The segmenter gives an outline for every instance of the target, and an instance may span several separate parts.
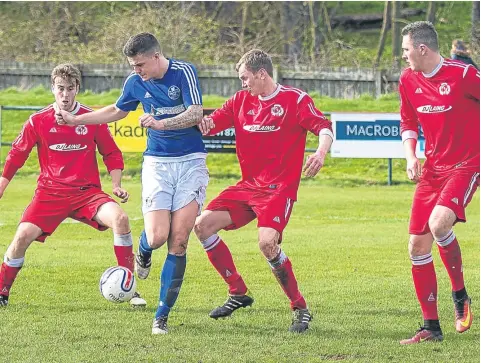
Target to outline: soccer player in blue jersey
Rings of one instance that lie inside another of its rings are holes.
[[[182,283],[186,266],[186,252],[188,240],[196,219],[200,213],[205,197],[205,190],[209,180],[206,164],[206,152],[200,131],[196,126],[202,119],[203,113],[202,98],[196,71],[193,65],[179,60],[164,58],[158,40],[151,34],[141,33],[130,38],[124,46],[123,52],[133,70],[124,83],[121,95],[116,103],[91,113],[75,116],[67,112],[61,111],[57,114],[57,121],[61,124],[65,123],[70,125],[107,123],[119,120],[142,104],[144,113],[139,119],[141,126],[147,128],[147,147],[144,153],[142,169],[142,209],[144,217],[144,229],[140,238],[135,268],[139,279],[146,279],[150,271],[152,251],[160,247],[167,241],[168,251],[161,275],[160,300],[155,316],[152,329],[152,334],[166,334],[168,315],[178,296]]]

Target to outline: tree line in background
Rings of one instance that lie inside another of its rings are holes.
[[[235,63],[244,52],[255,47],[263,49],[272,54],[276,63],[291,67],[302,65],[318,67],[364,67],[399,68],[401,53],[400,31],[405,24],[417,20],[430,20],[437,26],[443,55],[448,56],[452,38],[460,38],[470,43],[474,58],[479,60],[479,1],[467,2],[409,2],[405,1],[361,2],[304,1],[284,2],[269,1],[259,2],[184,2],[0,2],[0,60],[9,61],[33,62],[116,63],[125,62],[121,50],[129,36],[144,31],[152,32],[158,37],[167,56],[181,58],[199,64],[215,64]]]

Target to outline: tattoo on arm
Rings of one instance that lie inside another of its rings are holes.
[[[174,117],[163,120],[164,124],[164,129],[167,130],[182,129],[191,127],[196,125],[202,120],[203,114],[203,105],[190,105],[186,111]]]

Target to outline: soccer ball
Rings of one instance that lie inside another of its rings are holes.
[[[126,302],[131,300],[136,290],[136,280],[132,272],[128,269],[121,266],[116,266],[108,269],[102,274],[99,285],[100,291],[104,298],[111,302],[118,303]]]

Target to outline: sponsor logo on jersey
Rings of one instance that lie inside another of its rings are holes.
[[[449,84],[445,83],[442,83],[439,88],[439,93],[442,95],[449,95],[451,89],[450,88]]]
[[[173,85],[169,87],[168,92],[168,96],[173,100],[177,100],[180,96],[180,90],[177,86]]]
[[[438,106],[429,105],[425,105],[417,108],[417,111],[421,113],[440,113],[448,111],[453,108],[451,107],[453,106],[444,106],[446,105]]]
[[[52,133],[56,133],[57,131],[55,127],[52,127],[49,132]]]
[[[150,98],[152,97],[149,92],[146,92],[144,96],[144,98],[147,98],[145,99]]]
[[[277,104],[276,104],[272,106],[271,110],[271,114],[274,116],[282,116],[284,114],[284,110],[281,105]]]
[[[419,94],[423,93],[422,89],[418,87],[415,92],[415,94]]]
[[[151,115],[155,116],[168,115],[176,115],[181,113],[185,111],[186,110],[184,105],[182,104],[174,107],[163,107],[155,108],[152,104],[151,107]]]
[[[80,125],[75,128],[75,132],[79,135],[86,135],[88,131],[87,127],[83,125]]]
[[[248,115],[255,115],[254,109],[253,111],[252,109],[248,111],[247,114]]]
[[[278,126],[273,125],[269,126],[255,125],[245,125],[243,126],[244,130],[251,132],[274,132],[280,129],[280,127]]]
[[[56,151],[61,151],[65,152],[70,151],[75,151],[82,150],[87,148],[87,145],[77,144],[70,144],[63,143],[59,144],[54,144],[49,146],[49,149]]]

